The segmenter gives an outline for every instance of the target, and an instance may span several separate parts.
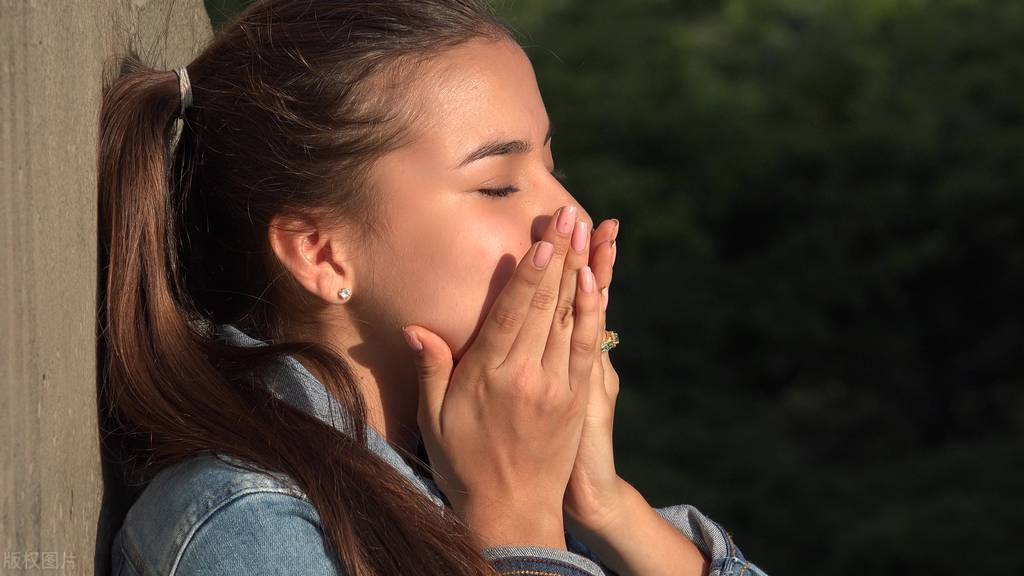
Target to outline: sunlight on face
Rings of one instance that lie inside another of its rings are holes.
[[[550,141],[545,142],[550,126],[530,60],[517,44],[507,41],[495,43],[479,40],[444,53],[422,71],[413,104],[424,114],[416,142],[385,156],[375,165],[374,182],[383,199],[389,233],[386,245],[365,255],[374,271],[369,290],[390,329],[414,322],[436,332],[447,341],[457,359],[461,356],[496,297],[507,282],[519,260],[542,233],[555,209],[566,204],[580,205],[550,173],[554,166]],[[580,207],[581,218],[592,224],[590,216]]]

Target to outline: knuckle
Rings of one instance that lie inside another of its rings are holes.
[[[522,362],[518,362],[509,367],[508,386],[518,395],[527,393],[535,387],[536,376],[526,363]]]
[[[563,240],[553,242],[554,246],[553,254],[552,259],[558,259],[560,260],[565,258],[568,252],[569,248],[569,242],[567,238]]]
[[[548,409],[557,408],[564,404],[566,399],[566,393],[569,387],[567,382],[555,375],[548,375],[544,382],[544,386],[542,392],[538,395],[544,409]]]
[[[574,319],[575,303],[571,300],[566,299],[560,302],[556,309],[555,318],[558,328],[567,329],[571,327]]]
[[[561,401],[559,391],[563,384],[555,376],[534,368],[528,363],[524,363],[515,368],[512,376],[509,381],[509,391],[511,400],[526,408],[530,413],[539,414],[547,414],[559,406]]]
[[[515,310],[505,307],[495,308],[494,319],[494,323],[498,330],[503,333],[509,333],[514,331],[520,320],[519,314]]]
[[[592,354],[597,348],[596,340],[589,338],[573,338],[572,343],[572,348],[574,352],[585,354]]]
[[[542,286],[537,288],[531,300],[531,307],[540,310],[549,310],[553,305],[557,298],[557,292],[548,286]]]

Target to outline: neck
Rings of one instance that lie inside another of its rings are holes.
[[[415,363],[399,332],[397,339],[378,336],[373,338],[374,346],[363,340],[358,333],[350,333],[355,339],[339,346],[349,362],[357,388],[365,399],[367,423],[395,448],[415,455],[419,434],[417,420],[418,387]],[[321,334],[316,341],[338,342],[338,337]],[[321,382],[323,376],[304,363],[302,364]]]
[[[351,351],[348,354],[358,387],[366,402],[368,424],[393,446],[409,453],[415,455],[419,433],[417,421],[417,411],[418,393],[415,366],[411,358],[401,355],[402,361],[396,362],[393,356],[389,358],[365,363],[357,360],[358,354]]]

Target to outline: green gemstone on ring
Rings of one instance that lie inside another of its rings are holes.
[[[601,343],[601,351],[606,352],[619,344],[619,338],[617,332],[609,330],[605,331],[606,336],[605,340]]]

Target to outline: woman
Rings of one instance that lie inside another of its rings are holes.
[[[553,175],[550,126],[528,58],[494,14],[472,0],[388,1],[272,0],[256,3],[227,25],[195,60],[177,72],[148,70],[132,58],[104,95],[98,179],[105,281],[102,312],[107,394],[138,455],[135,470],[146,485],[112,544],[114,574],[604,574],[736,574],[754,571],[721,528],[688,505],[655,510],[614,471],[611,429],[618,378],[608,358],[604,326],[617,222],[597,226]],[[182,117],[180,135],[167,144],[174,117]]]

